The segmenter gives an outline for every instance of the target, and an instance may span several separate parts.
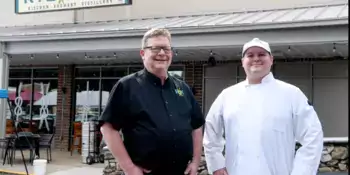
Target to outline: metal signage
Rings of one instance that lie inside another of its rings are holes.
[[[108,6],[125,5],[131,4],[131,0],[15,0],[15,12],[18,13],[25,13],[42,12],[51,11],[68,10],[85,8],[102,7]]]
[[[2,89],[0,89],[0,99],[7,99],[8,97],[8,90]]]

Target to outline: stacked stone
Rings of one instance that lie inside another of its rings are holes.
[[[198,175],[209,175],[209,173],[208,173],[205,159],[204,155],[202,155],[198,170]]]
[[[345,144],[326,144],[324,147],[321,159],[320,167],[319,168],[319,172],[348,172],[349,165],[348,156],[349,158],[348,151],[348,145],[344,143]],[[122,171],[115,160],[111,153],[109,152],[107,148],[104,148],[105,162],[105,168],[103,174],[104,175],[122,175]],[[207,168],[205,159],[204,154],[201,158],[200,164],[198,170],[198,175],[209,175]],[[297,149],[301,146],[297,145],[296,149]]]
[[[348,172],[349,165],[348,156],[349,158],[348,148],[349,148],[347,144],[342,144],[344,145],[338,144],[326,144],[324,147],[322,155],[321,160],[319,171],[322,172],[336,172],[340,171],[344,172]]]
[[[112,154],[108,149],[106,146],[103,149],[104,159],[104,163],[105,167],[103,171],[103,175],[123,175],[123,172],[117,162]]]
[[[104,147],[103,150],[104,158],[105,162],[104,160],[105,167],[103,171],[103,175],[123,175],[123,171],[121,169],[115,159],[111,153],[107,148],[108,147]],[[209,175],[208,171],[207,170],[206,163],[204,155],[201,158],[200,164],[198,170],[198,175]]]

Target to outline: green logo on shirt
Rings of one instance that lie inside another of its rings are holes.
[[[184,92],[180,89],[175,89],[175,93],[179,95],[180,96],[184,96]]]

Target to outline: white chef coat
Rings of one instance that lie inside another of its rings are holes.
[[[206,117],[206,122],[203,143],[206,160],[209,173],[213,173],[213,171],[226,167],[229,175],[315,175],[318,169],[321,157],[323,146],[323,133],[320,121],[314,109],[308,102],[307,98],[300,89],[295,86],[276,79],[275,79],[271,73],[265,76],[260,84],[248,84],[247,80],[227,88],[220,93],[212,105]],[[295,153],[295,144],[297,140],[303,146]],[[221,154],[225,145],[225,157]],[[224,132],[225,140],[223,137]]]

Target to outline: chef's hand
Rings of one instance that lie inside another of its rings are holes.
[[[222,168],[222,169],[217,170],[213,172],[213,175],[229,175],[227,172],[226,168]]]

